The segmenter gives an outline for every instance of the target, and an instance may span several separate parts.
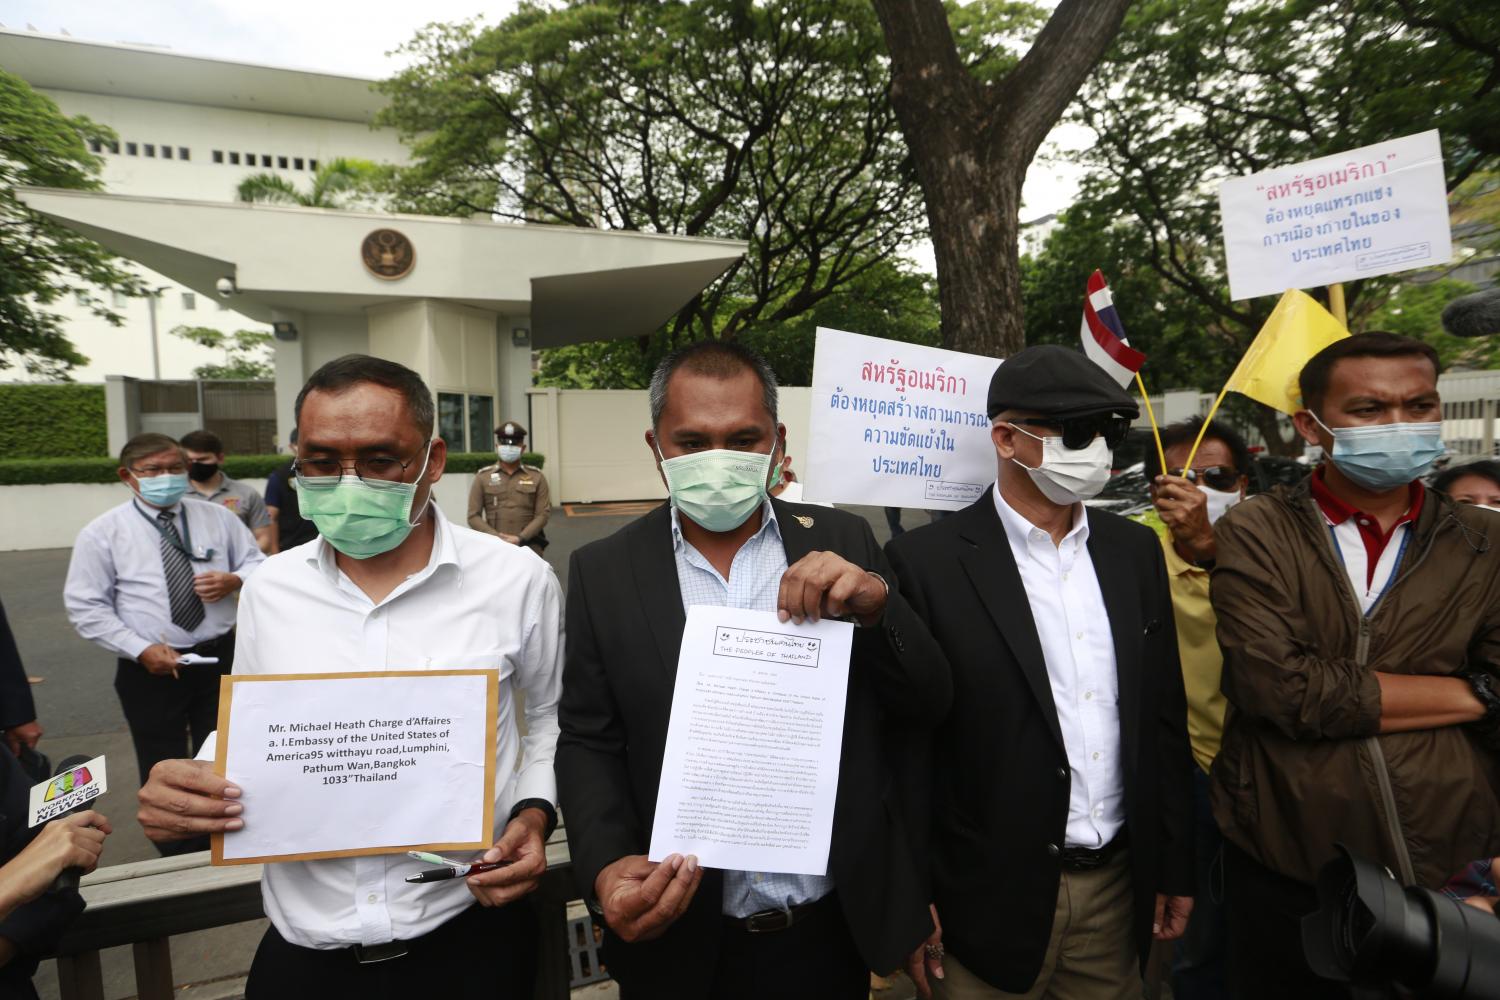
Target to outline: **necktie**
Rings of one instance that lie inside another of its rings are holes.
[[[170,511],[163,511],[156,516],[161,525],[161,547],[164,573],[167,586],[172,623],[187,631],[193,630],[204,620],[206,613],[202,601],[193,589],[194,572],[174,523],[174,514]]]

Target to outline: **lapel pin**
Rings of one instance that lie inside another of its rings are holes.
[[[795,520],[804,528],[813,528],[814,520],[811,516],[798,515],[794,515]]]

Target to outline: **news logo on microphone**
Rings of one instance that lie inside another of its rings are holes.
[[[33,827],[81,808],[104,794],[107,789],[107,775],[104,756],[88,759],[80,757],[65,759],[56,775],[33,786],[30,791],[30,819],[28,826]]]

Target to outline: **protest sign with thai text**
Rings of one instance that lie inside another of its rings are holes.
[[[1437,265],[1449,261],[1452,251],[1445,178],[1438,132],[1434,130],[1226,181],[1219,188],[1231,298],[1237,300]]]
[[[985,405],[990,380],[999,360],[828,329],[817,329],[807,458],[803,478],[807,500],[930,509],[957,510],[975,501],[996,478],[996,460]]]

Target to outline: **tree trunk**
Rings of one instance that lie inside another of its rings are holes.
[[[1253,422],[1266,444],[1267,453],[1276,456],[1294,458],[1300,455],[1303,449],[1301,439],[1293,429],[1290,438],[1283,438],[1279,420],[1281,414],[1272,408],[1253,401]]]
[[[941,300],[943,344],[954,350],[1005,357],[1025,347],[1017,242],[1021,184],[1037,149],[1115,35],[1131,0],[1061,0],[1024,59],[998,83],[980,85],[959,57],[941,0],[873,0],[892,60],[892,102],[914,160],[926,200]]]

